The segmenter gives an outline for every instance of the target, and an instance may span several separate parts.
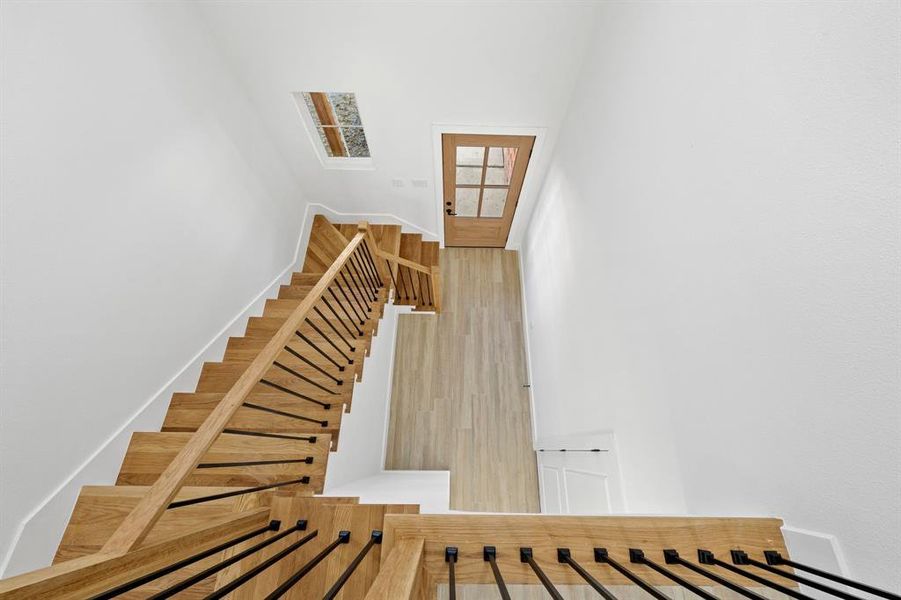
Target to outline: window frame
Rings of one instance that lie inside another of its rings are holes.
[[[370,139],[364,125],[363,112],[360,107],[359,95],[353,92],[357,103],[357,108],[360,115],[361,124],[370,153],[370,157],[339,157],[329,156],[321,141],[316,123],[313,118],[304,99],[304,91],[290,93],[300,116],[306,133],[323,168],[338,170],[374,170],[375,166],[373,158],[373,151]]]

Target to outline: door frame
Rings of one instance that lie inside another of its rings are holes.
[[[544,152],[547,129],[543,127],[461,125],[445,124],[441,123],[432,125],[433,160],[435,176],[434,183],[435,196],[434,201],[436,227],[440,247],[445,248],[444,211],[443,159],[442,134],[500,135],[535,136],[532,153],[520,193],[518,205],[514,214],[506,244],[504,249],[519,249],[525,228],[529,221],[538,197],[538,181],[536,173],[543,172],[546,168]]]

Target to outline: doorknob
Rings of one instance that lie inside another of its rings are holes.
[[[450,216],[456,216],[457,213],[452,210],[451,208],[447,208],[446,210],[446,214]]]

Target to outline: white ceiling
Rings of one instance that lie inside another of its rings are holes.
[[[548,142],[543,153],[534,157],[510,240],[516,241],[529,215],[534,197],[574,85],[588,39],[595,25],[596,4],[580,2],[455,3],[281,2],[204,2],[195,5],[262,114],[271,134],[300,180],[308,201],[321,203],[340,211],[394,214],[430,231],[437,231],[438,202],[435,193],[432,129],[434,124],[547,127]],[[291,91],[355,91],[376,167],[374,171],[324,170],[317,158],[290,95]],[[429,180],[427,189],[411,187],[412,178]],[[406,180],[403,189],[391,186],[395,177]]]

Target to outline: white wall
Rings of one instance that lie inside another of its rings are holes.
[[[192,389],[200,361],[221,351],[221,343],[247,313],[293,260],[304,208],[296,178],[267,136],[257,112],[191,9],[176,3],[2,2],[2,189],[2,373],[0,433],[0,547],[7,562],[19,527],[29,525],[5,575],[45,565],[54,550],[79,484],[112,482],[128,436],[120,427],[157,428],[172,389]]]
[[[377,474],[341,484],[326,490],[328,495],[339,497],[358,497],[361,504],[418,504],[420,514],[441,514],[450,512],[450,471],[382,470]]]
[[[547,127],[548,147],[553,145],[595,18],[597,6],[589,2],[356,2],[263,0],[252,2],[197,2],[198,10],[232,58],[284,155],[289,157],[310,199],[344,212],[361,213],[380,212],[396,215],[430,232],[436,232],[443,208],[435,193],[432,136],[433,124]],[[373,171],[336,171],[322,169],[289,91],[355,91],[375,166]],[[511,232],[511,241],[518,242],[535,198],[525,190]],[[545,156],[535,153],[526,179],[540,182],[546,163]],[[411,188],[411,178],[428,180],[427,188]],[[404,181],[404,188],[392,187],[395,177]]]
[[[794,527],[835,535],[853,575],[897,590],[901,583],[897,540],[901,538],[901,457],[899,239],[901,41],[898,2],[798,3],[603,3],[597,29],[527,235],[524,260],[538,435],[560,435],[594,429],[613,429],[617,437],[630,511],[781,516]]]

